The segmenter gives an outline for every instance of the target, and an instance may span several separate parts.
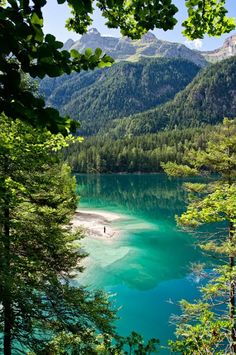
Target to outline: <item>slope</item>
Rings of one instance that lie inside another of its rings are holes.
[[[200,52],[199,53],[208,61],[213,63],[216,62],[223,60],[236,55],[236,34],[234,34],[226,39],[221,47],[212,51]]]
[[[166,102],[174,97],[176,93],[186,87],[196,75],[200,68],[193,63],[182,59],[167,59],[154,58],[150,59],[144,59],[135,63],[123,62],[113,65],[111,68],[67,76],[57,79],[52,79],[48,78],[43,80],[40,85],[40,89],[47,98],[47,104],[54,107],[58,108],[63,114],[67,114],[81,122],[83,134],[94,134],[111,120],[141,112],[148,110]]]
[[[212,65],[200,71],[198,75],[193,80],[185,89],[177,94],[174,99],[154,109],[135,115],[111,122],[104,127],[100,132],[109,132],[109,134],[117,137],[125,135],[137,135],[159,131],[165,129],[172,129],[177,126],[182,127],[187,127],[196,126],[204,124],[215,124],[222,121],[224,117],[236,117],[236,57],[233,57]]]

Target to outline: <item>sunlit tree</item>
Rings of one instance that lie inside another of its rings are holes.
[[[202,289],[202,299],[192,305],[186,301],[181,302],[183,313],[180,319],[180,323],[177,328],[177,341],[171,343],[172,349],[187,354],[209,353],[214,354],[234,354],[236,350],[235,298],[235,286],[236,278],[235,267],[236,247],[235,243],[236,239],[236,121],[225,119],[222,125],[215,129],[210,138],[205,151],[193,151],[188,154],[189,165],[179,165],[172,163],[163,164],[165,171],[172,176],[201,175],[205,176],[209,172],[217,174],[214,179],[203,183],[186,183],[185,188],[190,192],[190,199],[186,211],[177,220],[178,224],[184,228],[196,228],[206,224],[214,224],[214,228],[218,223],[221,228],[220,233],[210,236],[206,233],[200,244],[201,248],[206,252],[220,257],[221,263],[209,274],[210,280]]]
[[[35,126],[41,126],[49,128],[53,132],[61,132],[66,135],[69,130],[75,130],[77,124],[66,117],[61,117],[57,110],[45,106],[44,100],[36,96],[29,90],[21,85],[22,80],[21,73],[27,74],[34,78],[42,78],[46,76],[55,77],[77,71],[92,69],[111,65],[113,60],[99,49],[94,52],[89,48],[83,54],[75,50],[70,51],[62,50],[63,44],[57,40],[52,34],[43,34],[43,15],[42,10],[48,0],[8,0],[0,2],[0,46],[1,50],[0,65],[0,112],[4,112],[8,117],[19,118],[28,122]],[[67,21],[67,28],[81,34],[85,33],[92,22],[93,11],[96,6],[100,9],[102,16],[106,18],[108,28],[120,28],[122,34],[134,39],[138,38],[150,29],[161,28],[165,30],[173,29],[177,21],[174,16],[178,10],[171,0],[146,0],[142,1],[138,0],[130,1],[124,0],[116,1],[98,0],[100,1],[57,0],[58,5],[66,3],[71,10],[71,17]],[[225,0],[188,0],[186,4],[188,11],[189,17],[183,24],[185,28],[184,34],[190,38],[201,38],[204,34],[215,35],[231,31],[235,26],[234,20],[226,16]]]

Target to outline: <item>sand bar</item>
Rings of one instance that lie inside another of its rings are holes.
[[[86,236],[97,239],[106,239],[104,240],[113,239],[119,237],[120,231],[112,226],[112,222],[125,218],[124,216],[112,212],[106,211],[86,209],[81,209],[77,209],[74,217],[72,221],[72,225],[76,228],[81,227],[85,230]]]

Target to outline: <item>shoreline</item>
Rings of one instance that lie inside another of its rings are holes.
[[[108,172],[91,172],[93,173],[84,172],[72,171],[73,174],[78,175],[89,175],[93,176],[100,175],[146,175],[157,175],[161,174],[165,175],[164,171],[150,172],[137,171],[135,172],[112,172],[114,171]]]
[[[112,222],[120,220],[125,218],[125,217],[117,213],[107,211],[91,209],[82,208],[78,208],[71,222],[73,228],[82,228],[85,232],[85,236],[90,238],[97,239],[105,241],[106,240],[113,240],[119,237],[122,232],[112,226]]]

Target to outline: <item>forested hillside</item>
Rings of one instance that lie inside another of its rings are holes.
[[[126,137],[115,140],[108,136],[106,138],[97,136],[87,138],[81,143],[74,144],[67,149],[64,153],[64,157],[69,163],[72,168],[75,172],[89,173],[120,172],[157,172],[161,171],[160,162],[175,161],[179,163],[184,163],[187,152],[193,149],[204,149],[206,145],[207,139],[213,130],[217,127],[207,126],[200,128],[177,129],[170,131],[165,131],[155,134],[150,134],[134,137]]]
[[[53,79],[49,78],[44,79],[40,84],[40,91],[45,95],[48,105],[58,108],[62,114],[67,114],[81,122],[81,132],[88,135],[94,134],[110,120],[141,112],[157,106],[166,102],[174,97],[176,93],[185,88],[192,80],[196,75],[200,69],[197,65],[188,61],[181,59],[172,59],[155,58],[151,59],[144,59],[136,63],[123,62],[114,65],[110,68],[106,69],[80,73]]]
[[[205,124],[215,124],[222,121],[225,116],[231,118],[236,117],[236,57],[232,57],[219,63],[210,66],[202,70],[184,90],[176,95],[174,99],[154,109],[136,115],[111,122],[105,128],[100,130],[102,132],[109,132],[112,136],[137,135],[156,132],[165,129],[172,129],[176,126],[183,127],[195,126]]]

